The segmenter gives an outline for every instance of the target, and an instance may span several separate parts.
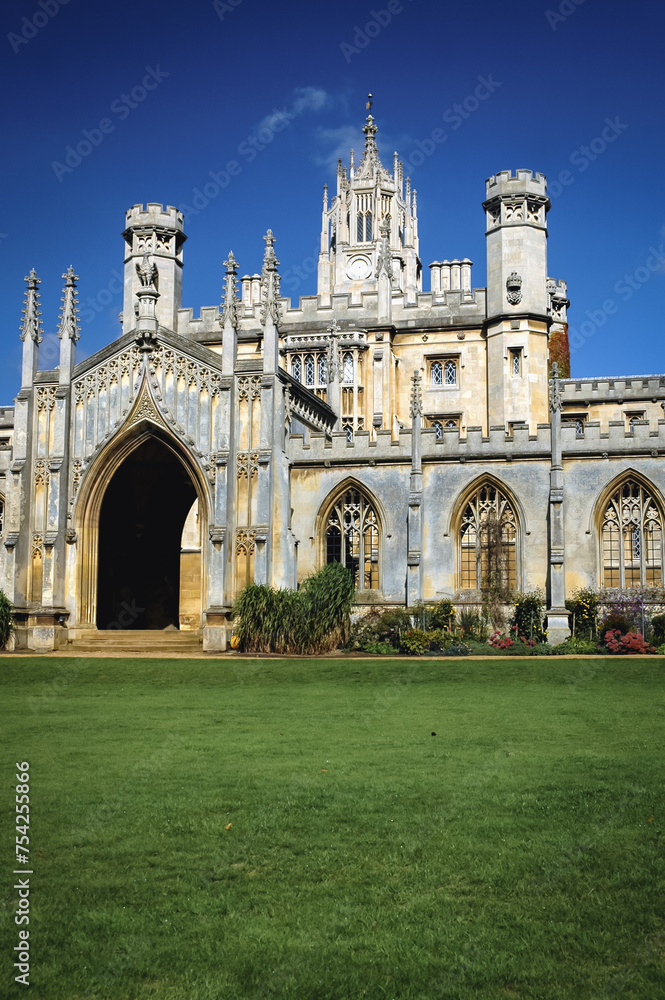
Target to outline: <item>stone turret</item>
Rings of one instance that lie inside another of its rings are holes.
[[[487,264],[487,344],[489,425],[510,427],[528,417],[533,433],[537,423],[549,420],[548,387],[548,331],[551,320],[547,272],[547,235],[546,214],[550,206],[545,175],[520,168],[515,174],[504,170],[486,181],[486,201],[482,204],[486,214]]]
[[[351,149],[348,169],[338,160],[336,194],[329,206],[327,185],[324,189],[321,240],[318,270],[318,293],[324,305],[330,304],[330,294],[349,293],[358,302],[363,292],[377,292],[379,259],[385,248],[385,238],[381,228],[389,224],[387,239],[389,253],[392,259],[392,289],[404,292],[406,302],[415,303],[417,292],[422,290],[416,195],[407,177],[405,188],[402,165],[395,152],[392,173],[383,167],[380,161],[376,142],[377,126],[370,112],[363,128],[366,143],[361,161],[357,166]]]
[[[123,332],[128,333],[137,326],[137,294],[143,285],[136,266],[141,266],[144,257],[147,253],[158,269],[155,286],[159,291],[159,297],[156,302],[156,315],[158,324],[170,330],[176,331],[177,315],[182,303],[182,276],[183,260],[182,249],[186,237],[184,233],[184,215],[172,206],[164,207],[156,202],[145,205],[135,205],[126,212],[126,228],[122,235],[126,243],[124,272]]]

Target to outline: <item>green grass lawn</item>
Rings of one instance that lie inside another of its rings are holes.
[[[663,886],[663,659],[502,660],[87,660],[8,658],[0,659],[4,863],[0,997],[23,995],[12,970],[17,892],[12,888],[15,761],[31,763],[31,997],[58,1000],[291,1000],[504,1000],[653,1000],[665,994]]]

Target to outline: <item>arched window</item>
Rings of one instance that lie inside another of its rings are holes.
[[[305,356],[305,384],[308,386],[314,386],[314,378],[315,370],[313,355],[309,354]]]
[[[445,385],[457,385],[457,363],[453,360],[446,360],[444,368],[444,379]]]
[[[365,218],[365,242],[372,242],[372,212],[367,211]]]
[[[432,361],[430,369],[430,381],[432,386],[439,386],[443,384],[443,367],[441,361]]]
[[[298,355],[294,355],[292,359],[292,363],[291,368],[293,378],[298,381],[302,381],[302,368],[301,357]]]
[[[437,440],[443,439],[443,426],[441,422],[437,420],[434,420],[431,425],[434,430],[435,428],[435,436]]]
[[[318,385],[327,385],[327,361],[325,353],[320,353],[318,356]]]
[[[364,215],[360,211],[357,215],[357,242],[364,242]]]
[[[343,380],[344,384],[351,385],[354,383],[354,367],[353,354],[350,352],[345,352],[343,358]]]
[[[332,506],[327,518],[325,529],[326,563],[339,562],[351,572],[358,590],[375,590],[379,588],[379,531],[377,514],[371,504],[358,489],[352,488],[345,491]]]
[[[498,586],[505,590],[517,589],[517,524],[514,507],[501,490],[489,482],[480,486],[466,503],[462,516],[459,538],[460,568],[460,584],[462,590],[479,590],[491,586]]]
[[[613,492],[603,512],[602,529],[602,564],[603,586],[622,588],[645,586],[662,586],[663,545],[662,516],[657,504],[647,489],[634,480],[627,480]]]

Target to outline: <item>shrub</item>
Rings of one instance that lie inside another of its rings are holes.
[[[604,643],[607,633],[610,632],[627,633],[631,631],[631,620],[627,615],[615,610],[610,610],[604,615],[599,628],[600,641]]]
[[[304,582],[299,591],[273,589],[265,585],[250,584],[240,593],[235,606],[235,617],[240,619],[233,632],[239,639],[240,648],[245,651],[291,653],[310,653],[327,652],[348,641],[350,626],[350,614],[354,593],[353,579],[347,570],[338,563],[331,563]]]
[[[419,627],[424,630],[447,629],[453,628],[455,623],[455,608],[452,602],[448,600],[443,600],[432,605],[420,601],[407,610],[411,617],[413,627]]]
[[[412,628],[404,633],[401,637],[400,645],[400,649],[404,652],[410,655],[420,655],[429,651],[432,638],[432,633],[416,628]]]
[[[519,594],[515,596],[514,611],[510,623],[510,635],[517,640],[533,641],[535,643],[544,643],[548,640],[543,629],[544,597],[540,592],[534,592]]]
[[[9,599],[1,589],[0,591],[0,648],[5,649],[11,637],[15,630],[15,625],[13,611],[13,606]]]
[[[382,611],[377,609],[373,609],[355,622],[351,630],[349,646],[353,649],[365,650],[366,644],[383,642],[391,645],[395,650],[399,648],[401,633],[408,631],[413,627],[410,615],[404,607],[398,607]]]
[[[555,655],[574,654],[589,654],[598,653],[599,649],[597,640],[579,638],[576,633],[575,637],[571,636],[563,642],[554,647],[550,647]]]
[[[368,641],[361,646],[360,648],[363,652],[376,655],[395,655],[396,650],[390,643],[384,642]]]
[[[665,614],[661,614],[653,617],[651,621],[652,630],[651,639],[652,644],[659,646],[665,643]]]
[[[637,633],[629,632],[623,635],[618,631],[609,630],[605,635],[604,640],[607,651],[614,654],[640,654],[642,655],[657,652],[655,648],[646,643],[641,633]]]
[[[565,601],[565,606],[572,614],[571,626],[574,630],[575,637],[587,639],[597,635],[598,594],[590,588],[582,588],[575,592],[571,598]]]

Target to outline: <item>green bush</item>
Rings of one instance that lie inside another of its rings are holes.
[[[599,601],[598,594],[590,588],[582,588],[575,592],[571,598],[565,601],[565,608],[571,612],[571,629],[574,625],[575,638],[590,639],[597,636],[598,605]]]
[[[651,621],[652,630],[651,637],[652,645],[659,646],[665,643],[665,614],[661,614],[653,617]]]
[[[13,611],[13,606],[9,599],[1,589],[0,592],[0,648],[5,649],[15,629],[15,625]]]
[[[273,589],[265,585],[251,584],[244,588],[237,600],[234,610],[237,622],[235,629],[242,651],[289,653],[319,653],[329,651],[348,642],[350,627],[350,613],[354,595],[354,584],[350,573],[338,563],[331,563],[304,582],[298,591]]]
[[[552,648],[555,655],[576,654],[594,654],[599,652],[598,644],[596,640],[581,638],[576,635],[571,636],[563,642]]]
[[[396,651],[395,647],[387,642],[368,641],[361,646],[360,650],[365,653],[377,655],[395,655]]]
[[[453,603],[448,600],[443,600],[434,604],[430,604],[420,601],[407,610],[411,617],[413,627],[420,628],[424,631],[438,629],[454,629],[456,613]]]
[[[509,624],[510,634],[517,641],[522,638],[529,640],[535,640],[536,644],[547,643],[547,637],[543,630],[544,596],[539,592],[516,594],[514,602],[514,611]]]
[[[367,643],[389,643],[395,650],[399,649],[401,633],[408,631],[413,627],[411,617],[404,607],[397,607],[386,610],[373,609],[353,624],[351,631],[349,644],[351,649],[365,650]]]
[[[401,635],[400,648],[404,653],[411,655],[421,655],[426,652],[429,652],[433,634],[417,628],[413,628]]]

